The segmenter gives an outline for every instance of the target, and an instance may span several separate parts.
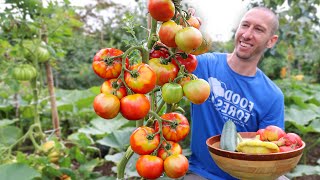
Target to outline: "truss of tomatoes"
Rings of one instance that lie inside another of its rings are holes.
[[[178,111],[174,111],[159,115],[151,110],[151,103],[148,97],[148,93],[160,91],[161,98],[165,103],[175,105],[184,97],[196,104],[204,103],[208,98],[210,94],[210,87],[208,82],[198,78],[191,74],[197,67],[198,62],[195,56],[204,53],[208,51],[211,45],[211,41],[199,30],[201,23],[200,19],[194,16],[194,12],[184,13],[176,7],[172,0],[148,0],[148,10],[152,18],[161,23],[157,34],[159,38],[159,40],[150,51],[148,63],[138,63],[130,65],[129,60],[121,50],[113,48],[105,48],[98,51],[94,57],[92,65],[93,70],[97,75],[105,80],[100,89],[100,93],[94,98],[93,107],[96,114],[105,119],[112,119],[120,113],[124,118],[134,121],[144,119],[151,119],[153,123],[147,123],[135,129],[130,136],[130,146],[133,152],[140,155],[136,163],[136,168],[139,175],[146,179],[155,179],[164,174],[171,178],[179,178],[185,175],[189,168],[188,160],[182,153],[182,149],[179,143],[190,133],[190,127],[188,119]]]

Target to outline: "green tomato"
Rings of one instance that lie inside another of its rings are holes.
[[[24,40],[22,46],[23,46],[23,50],[25,58],[32,61],[35,58],[37,58],[38,62],[45,62],[49,60],[50,58],[50,52],[49,52],[45,43],[45,42],[34,41],[30,40]]]
[[[37,73],[36,68],[33,66],[29,64],[22,64],[15,67],[14,67],[13,71],[13,75],[14,79],[22,81],[27,81],[32,79],[36,77]]]
[[[169,104],[176,103],[177,103],[182,99],[183,95],[183,90],[181,85],[177,83],[167,83],[163,85],[161,90],[162,92],[162,97],[165,102]]]

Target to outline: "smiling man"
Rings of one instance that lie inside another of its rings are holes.
[[[192,104],[191,107],[192,125],[191,136],[191,149],[192,153],[189,159],[190,164],[189,173],[184,179],[187,180],[208,179],[212,180],[229,179],[235,179],[228,174],[222,171],[213,161],[208,151],[206,144],[206,140],[210,137],[216,135],[221,134],[223,126],[226,121],[231,120],[236,124],[238,132],[254,132],[269,125],[275,125],[284,128],[284,97],[281,91],[257,66],[266,49],[273,47],[279,38],[276,34],[279,22],[277,16],[269,9],[262,7],[257,7],[248,11],[241,20],[236,32],[235,39],[235,47],[233,52],[229,54],[225,53],[208,53],[197,56],[198,62],[198,66],[194,73],[197,76],[208,81],[211,87],[211,92],[210,96],[206,102],[200,105]]]

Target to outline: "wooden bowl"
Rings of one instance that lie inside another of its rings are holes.
[[[275,179],[287,173],[296,166],[300,159],[302,155],[305,143],[298,149],[288,152],[283,152],[267,154],[249,154],[238,152],[233,152],[220,149],[220,135],[209,137],[206,142],[209,151],[213,159],[218,166],[224,171],[234,177],[240,179],[252,179],[257,180],[261,179],[270,180]],[[239,134],[244,138],[254,138],[257,132],[240,132]]]

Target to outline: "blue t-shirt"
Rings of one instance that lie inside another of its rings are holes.
[[[230,119],[236,124],[238,132],[253,132],[272,124],[284,128],[284,97],[282,91],[258,68],[255,76],[245,76],[238,74],[231,69],[227,63],[227,54],[219,53],[207,53],[197,56],[198,64],[197,69],[193,72],[196,76],[209,82],[211,88],[210,97],[201,105],[191,104],[191,149],[192,153],[189,159],[189,170],[201,176],[211,180],[228,179],[236,179],[231,176],[220,169],[214,162],[210,155],[205,141],[210,137],[221,133],[224,123]]]

